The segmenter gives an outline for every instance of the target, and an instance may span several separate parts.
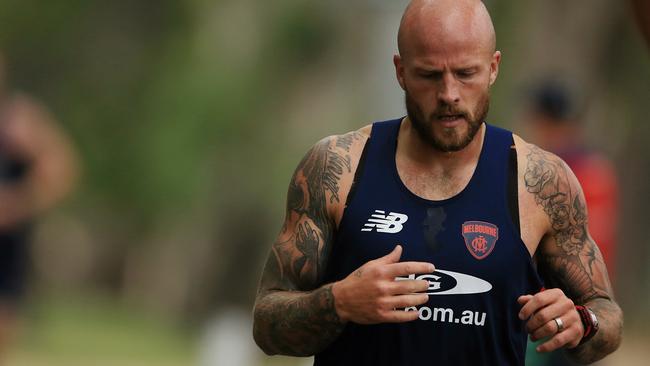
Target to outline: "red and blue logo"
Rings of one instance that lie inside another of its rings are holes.
[[[462,226],[462,233],[467,248],[473,257],[479,260],[486,258],[493,250],[498,239],[498,227],[493,224],[481,221],[467,221]]]

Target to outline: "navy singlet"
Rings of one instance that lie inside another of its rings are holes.
[[[514,225],[508,206],[507,192],[509,155],[513,141],[511,132],[486,124],[485,136],[477,167],[467,186],[457,195],[441,201],[431,201],[415,195],[403,183],[397,172],[395,157],[401,119],[373,123],[370,139],[365,148],[364,163],[357,174],[354,193],[344,211],[326,273],[326,283],[344,278],[366,262],[387,255],[398,243],[404,247],[401,261],[424,261],[433,263],[437,270],[431,274],[413,274],[409,278],[429,280],[429,302],[420,306],[399,310],[419,312],[419,319],[408,323],[367,325],[348,323],[342,334],[330,346],[315,357],[315,365],[393,366],[400,365],[524,365],[527,335],[523,321],[518,319],[519,306],[516,300],[520,295],[536,293],[542,286],[527,249]]]

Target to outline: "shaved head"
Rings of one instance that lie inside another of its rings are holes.
[[[501,54],[496,49],[496,39],[493,25],[485,5],[480,0],[413,0],[408,5],[401,20],[398,37],[399,54],[393,57],[397,79],[405,94],[405,103],[409,122],[421,140],[440,151],[449,152],[462,150],[473,140],[485,119],[489,108],[489,91],[497,76]]]
[[[496,38],[494,28],[489,13],[481,0],[413,0],[408,5],[403,15],[398,32],[398,49],[402,58],[407,57],[415,50],[434,47],[444,44],[470,44],[474,47],[479,47],[492,54],[496,49]]]

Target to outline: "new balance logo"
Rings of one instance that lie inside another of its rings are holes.
[[[408,216],[404,214],[397,213],[391,212],[387,215],[385,215],[385,211],[375,210],[371,217],[367,221],[361,231],[371,231],[375,230],[381,233],[397,233],[401,231],[404,223],[408,220]]]

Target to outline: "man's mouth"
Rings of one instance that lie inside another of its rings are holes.
[[[464,115],[462,114],[449,114],[447,115],[438,115],[437,118],[441,121],[446,122],[450,122],[455,121],[459,119],[464,118]]]

